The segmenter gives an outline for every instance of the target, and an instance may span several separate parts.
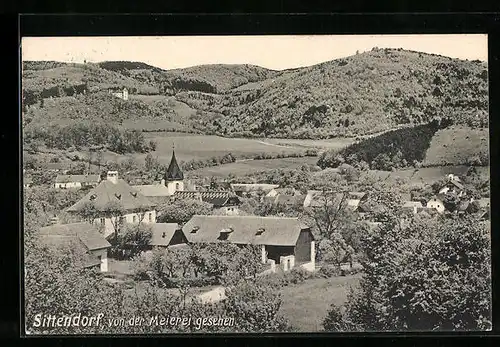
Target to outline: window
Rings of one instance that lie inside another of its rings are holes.
[[[137,217],[135,214],[133,217],[133,223],[136,223],[137,221]]]
[[[178,183],[177,182],[175,186],[177,191],[178,190],[180,189],[180,184]]]
[[[125,216],[121,216],[120,218],[120,222],[122,225],[126,223],[126,217]]]
[[[151,224],[153,221],[153,217],[151,212],[149,213],[148,214],[148,219]]]
[[[102,261],[102,256],[100,255],[96,257],[98,258],[101,263]]]
[[[100,218],[100,223],[104,225],[105,223],[105,218]]]

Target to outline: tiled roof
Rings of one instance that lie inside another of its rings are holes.
[[[304,200],[304,207],[320,207],[325,205],[326,202],[329,205],[335,205],[339,207],[345,195],[344,193],[330,192],[326,192],[315,190],[309,190]],[[346,201],[347,203],[347,198]]]
[[[136,185],[132,186],[132,188],[137,190],[138,191],[143,195],[147,197],[168,196],[170,195],[168,189],[165,185],[159,184],[154,184],[152,185]]]
[[[80,223],[62,224],[56,224],[44,227],[40,229],[39,234],[40,236],[51,239],[50,241],[57,243],[64,243],[72,239],[78,239],[89,250],[94,250],[111,247],[110,244],[98,230],[95,226],[85,222],[78,222]]]
[[[183,180],[184,178],[183,173],[178,164],[176,159],[175,152],[176,151],[173,151],[171,161],[167,170],[164,177],[165,180],[168,181]]]
[[[67,209],[68,212],[76,212],[82,209],[87,202],[93,202],[96,208],[101,211],[104,209],[109,202],[117,202],[121,204],[126,211],[132,211],[140,209],[148,209],[152,208],[156,205],[147,199],[146,197],[126,183],[124,180],[119,179],[116,184],[108,180],[103,180],[99,185],[92,189],[80,200],[75,204]]]
[[[152,237],[149,245],[156,246],[168,246],[170,242],[176,231],[182,233],[182,229],[180,227],[177,223],[155,223],[151,225]]]
[[[229,205],[236,205],[240,203],[239,198],[230,192],[226,191],[178,191],[174,193],[174,198],[187,199],[195,199],[212,204],[216,207],[219,207]]]
[[[58,183],[81,182],[82,183],[96,183],[100,182],[100,176],[98,175],[57,175],[55,182]]]
[[[302,230],[310,230],[308,226],[299,221],[298,218],[269,217],[249,216],[206,216],[196,215],[183,226],[183,231],[189,242],[198,243],[209,243],[218,242],[222,231],[231,231],[226,241],[238,244],[258,244],[282,246],[294,246]],[[263,228],[264,229],[261,235],[257,236],[258,231]]]
[[[451,180],[449,181],[448,181],[446,185],[450,185],[450,184],[461,190],[464,189],[464,185],[459,182],[455,180]]]
[[[264,184],[261,183],[257,184],[231,184],[231,188],[235,191],[248,192],[261,190],[267,192],[271,190],[279,187],[279,185],[273,184]]]

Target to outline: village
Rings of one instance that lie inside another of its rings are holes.
[[[323,190],[308,190],[305,195],[293,188],[266,183],[220,184],[215,191],[209,186],[197,186],[185,179],[173,149],[170,164],[159,182],[149,185],[130,185],[120,177],[118,171],[108,171],[103,179],[98,175],[57,175],[53,188],[65,190],[88,190],[85,196],[65,211],[81,221],[62,225],[57,215],[47,221],[48,225],[40,229],[40,235],[45,244],[55,247],[65,244],[71,239],[83,249],[87,256],[84,267],[97,269],[104,274],[110,271],[121,261],[109,255],[112,237],[127,225],[144,225],[152,232],[148,242],[139,252],[150,256],[154,249],[181,249],[186,245],[230,243],[241,246],[252,245],[260,248],[260,261],[264,267],[263,273],[288,272],[297,267],[313,273],[321,268],[317,263],[317,241],[312,231],[312,225],[307,225],[297,217],[249,215],[239,209],[243,199],[252,197],[262,204],[292,209],[317,210],[326,209],[331,214],[343,209],[356,214],[368,227],[375,227],[381,223],[373,218],[370,208],[365,203],[369,195],[364,192],[338,192]],[[416,215],[437,216],[449,213],[446,202],[451,196],[459,201],[453,210],[454,214],[476,213],[482,220],[489,220],[489,198],[475,199],[467,195],[467,190],[461,178],[453,174],[448,174],[438,192],[426,201],[407,194],[400,207],[403,215]],[[173,203],[180,200],[200,201],[211,205],[211,213],[206,215],[193,215],[186,223],[157,223],[158,213],[156,209],[157,205]],[[225,297],[218,287],[216,296],[199,295],[206,302],[221,300]],[[25,189],[30,189],[29,181],[24,183]],[[345,258],[342,263],[350,262]]]

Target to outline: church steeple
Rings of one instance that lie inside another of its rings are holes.
[[[166,172],[164,177],[165,181],[174,181],[181,180],[181,182],[184,178],[183,173],[178,164],[176,158],[174,145],[173,147],[172,156],[171,161]]]

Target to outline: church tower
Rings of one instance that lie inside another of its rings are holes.
[[[168,190],[170,195],[173,195],[177,191],[184,191],[184,181],[183,183],[184,178],[183,173],[180,168],[177,162],[175,154],[175,150],[173,149],[171,161],[166,172],[162,181],[163,181]]]

